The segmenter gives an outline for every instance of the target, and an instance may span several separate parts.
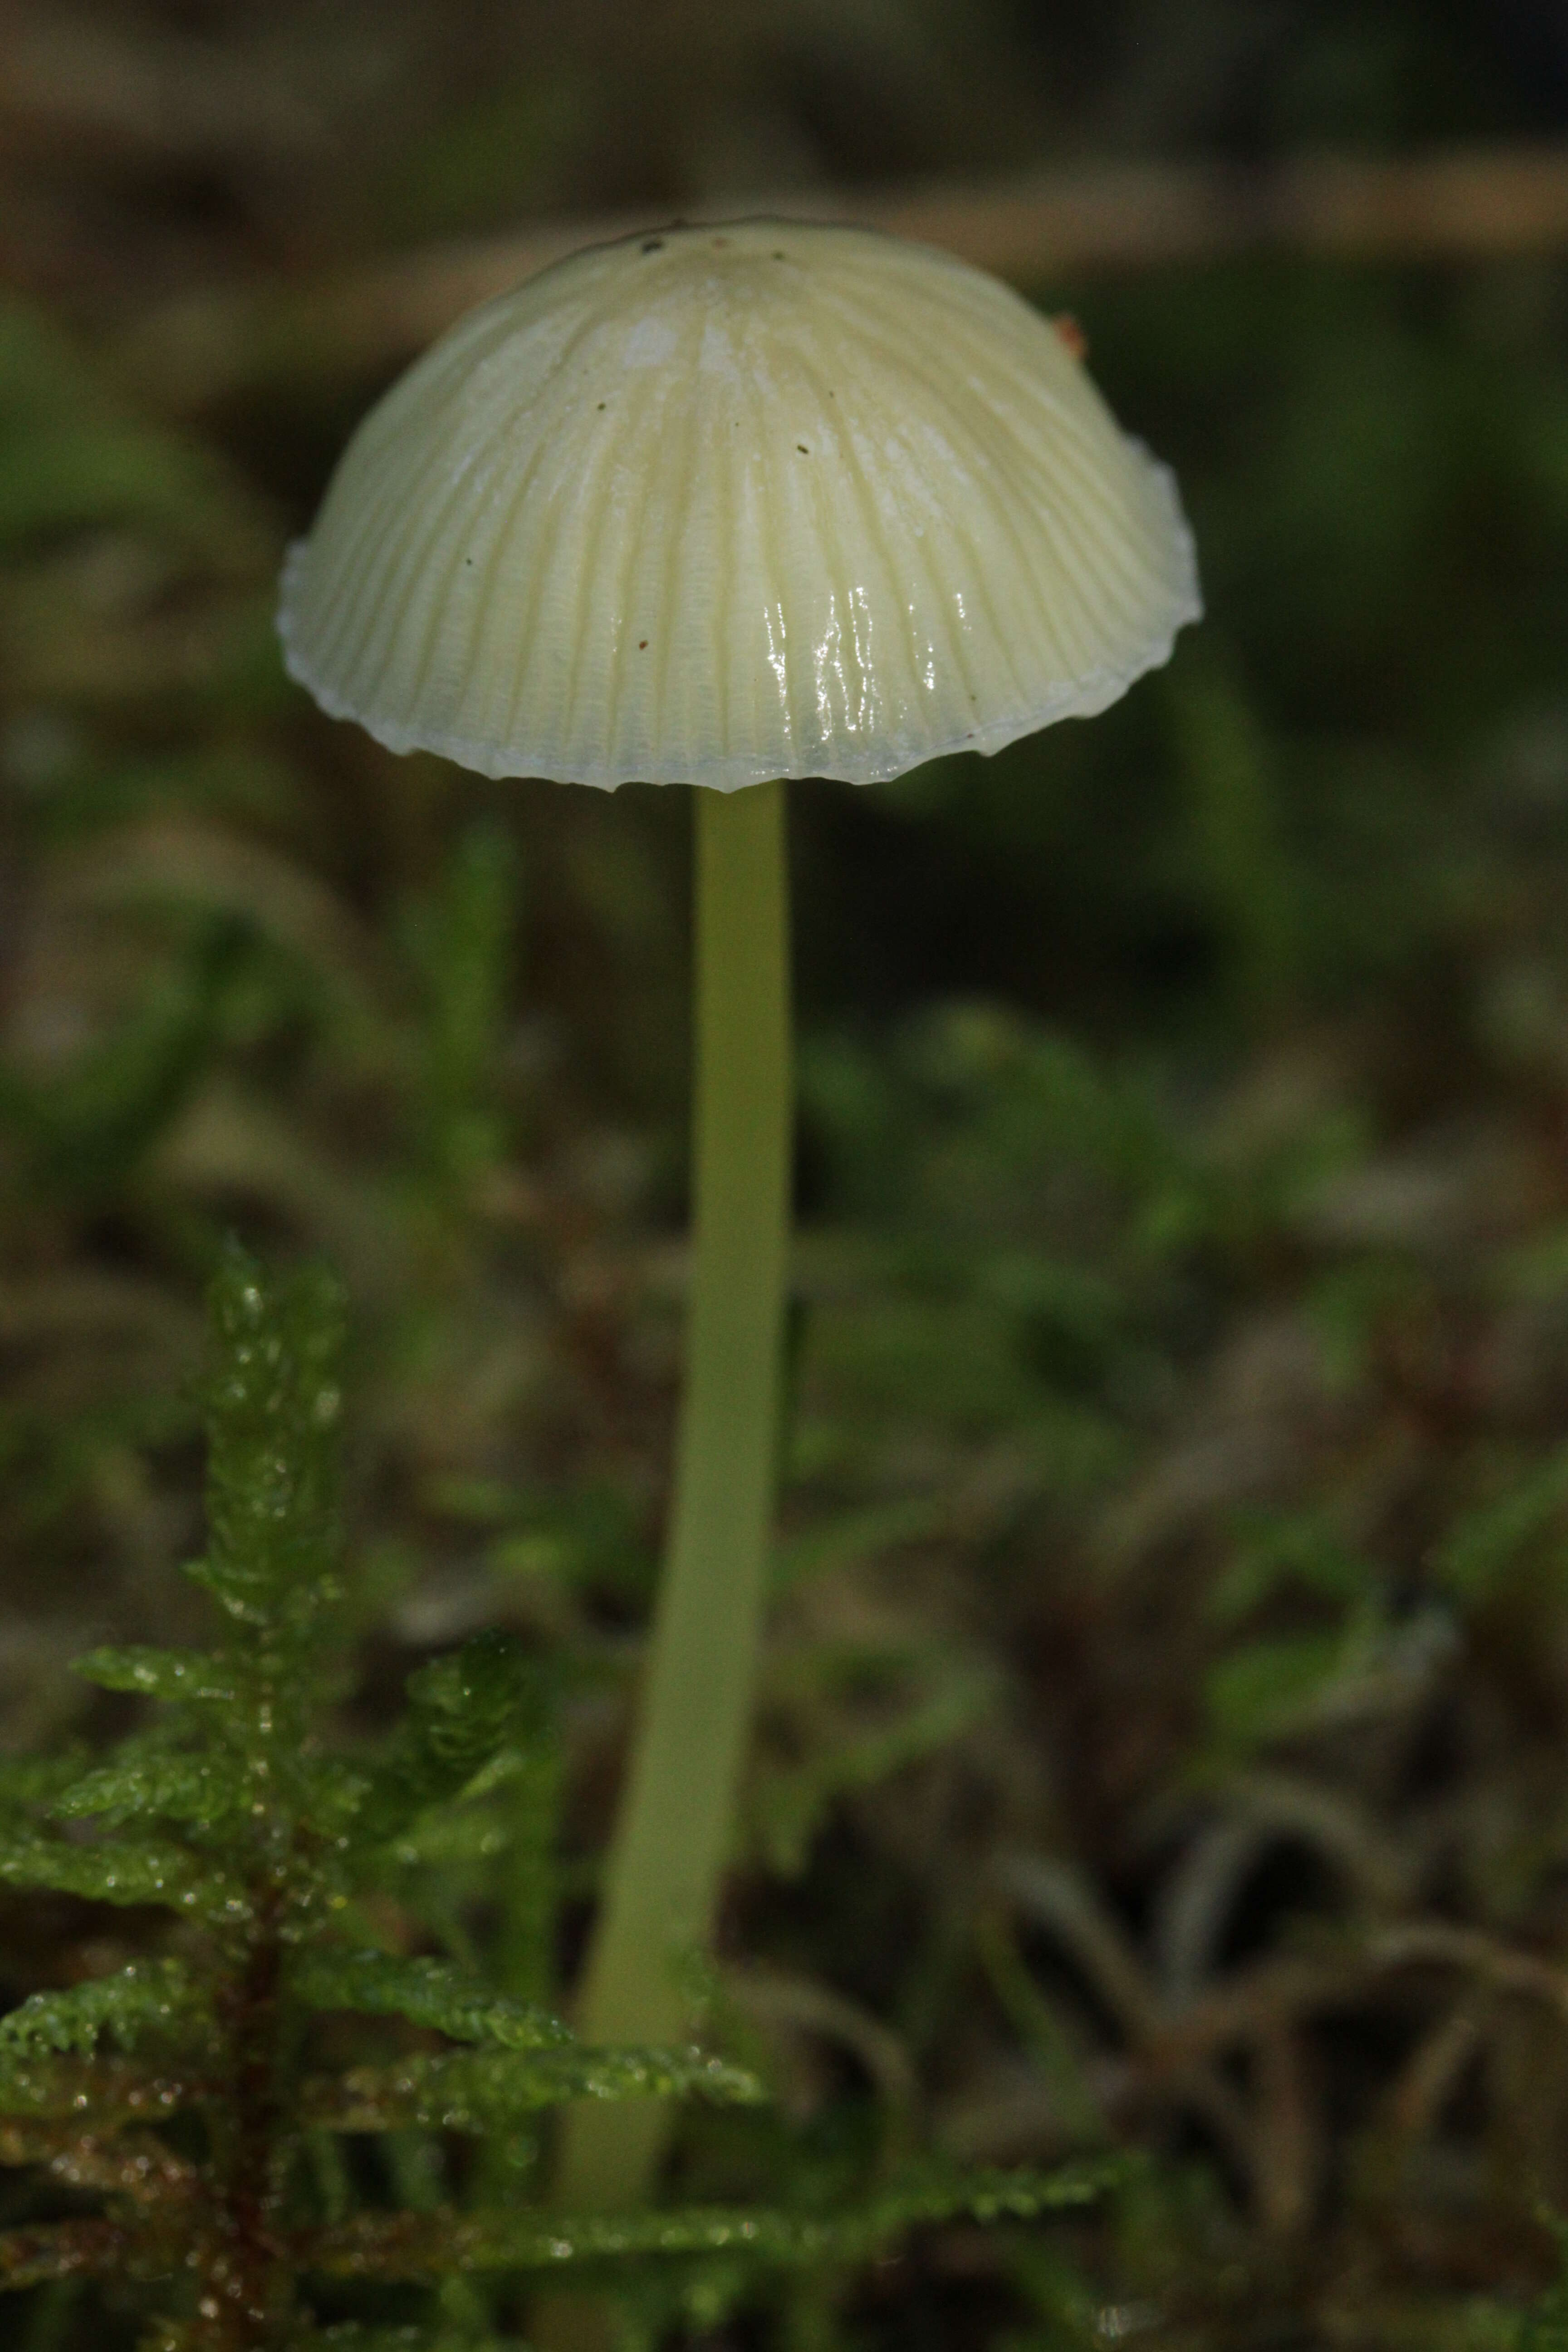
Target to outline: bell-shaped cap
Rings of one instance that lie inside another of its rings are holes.
[[[393,751],[428,750],[492,776],[531,775],[610,787],[631,779],[735,788],[766,779],[816,774],[871,782],[963,747],[989,752],[1056,719],[1096,713],[1169,655],[1175,632],[1201,611],[1191,539],[1171,475],[1119,428],[1064,336],[1002,283],[941,252],[857,229],[756,220],[643,236],[583,252],[463,319],[389,392],[351,440],[310,535],[290,552],[279,620],[289,669],[331,714],[354,719]]]

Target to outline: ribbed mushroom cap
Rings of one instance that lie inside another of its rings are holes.
[[[459,320],[384,397],[350,442],[311,533],[289,555],[279,621],[289,669],[333,715],[355,719],[393,751],[430,750],[491,776],[531,775],[610,787],[632,779],[735,788],[765,779],[816,774],[867,783],[963,747],[991,752],[1058,718],[1096,713],[1169,654],[1176,630],[1201,612],[1193,549],[1171,475],[1118,427],[1081,365],[1047,320],[999,282],[942,253],[863,230],[761,221],[664,231],[584,251]]]

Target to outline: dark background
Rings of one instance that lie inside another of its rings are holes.
[[[1110,2137],[1152,2162],[1097,2221],[1039,2237],[942,2238],[841,2294],[821,2346],[1504,2347],[1554,2259],[1539,2205],[1568,2205],[1568,264],[1529,241],[1489,257],[1331,261],[1291,253],[1050,272],[1024,290],[1078,314],[1111,404],[1178,472],[1198,539],[1210,618],[1110,715],[862,793],[818,784],[793,795],[801,1040],[800,1237],[784,1523],[795,1578],[780,1612],[725,1947],[775,2074],[789,2132],[767,2153],[696,2136],[681,2161],[713,2194],[848,2145],[880,2103],[924,2144],[987,2160],[1047,2159]],[[576,1950],[658,1541],[677,1373],[685,1160],[686,796],[487,783],[331,725],[284,682],[269,630],[275,566],[386,367],[330,363],[305,335],[183,397],[171,303],[232,333],[235,297],[534,217],[821,193],[825,210],[886,182],[1211,158],[1249,176],[1320,150],[1399,160],[1452,142],[1516,147],[1568,132],[1568,17],[1531,5],[792,5],[10,4],[0,12],[0,1724],[7,1747],[102,1728],[63,1663],[87,1639],[188,1632],[197,1602],[172,1571],[199,1543],[199,1455],[188,1397],[205,1276],[223,1233],[341,1265],[355,1298],[353,1549],[369,1717],[427,1651],[496,1619],[594,1668],[569,1710],[562,1957]],[[125,1921],[36,1905],[0,1920],[0,1976],[12,1994],[114,1964]],[[139,335],[165,352],[157,394],[126,359]]]

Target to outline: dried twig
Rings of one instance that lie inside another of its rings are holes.
[[[917,2104],[918,2086],[909,2053],[901,2039],[865,2008],[828,1986],[808,1979],[755,1966],[735,1968],[725,1974],[725,1991],[741,2011],[766,2032],[776,2037],[795,2033],[818,2036],[850,2052],[869,2075],[882,2102],[890,2132],[899,2142],[907,2137],[910,2119]]]
[[[1163,2067],[1177,2068],[1249,2042],[1311,2011],[1349,2005],[1366,1994],[1370,1976],[1419,1967],[1457,1968],[1498,1991],[1543,2002],[1568,2019],[1568,1973],[1533,1954],[1510,1949],[1482,1932],[1438,1921],[1415,1921],[1347,1939],[1323,1957],[1289,1955],[1268,1958],[1224,1980],[1170,2016],[1154,2048]]]
[[[1296,2234],[1310,2220],[1325,2165],[1324,2117],[1309,2073],[1301,2035],[1282,2024],[1258,2037],[1254,2056],[1254,2126],[1251,2136],[1255,2155],[1255,2187],[1261,2222],[1270,2235],[1280,2240]]]
[[[1054,1933],[1123,2032],[1144,2086],[1157,2087],[1203,2119],[1246,2178],[1257,2182],[1260,2165],[1252,2123],[1239,2095],[1222,2075],[1205,2063],[1203,2053],[1172,2054],[1168,2021],[1157,1990],[1124,1934],[1087,1881],[1067,1865],[1031,1854],[1014,1854],[1002,1861],[997,1875],[1022,1912]]]
[[[1031,289],[1079,273],[1200,262],[1263,248],[1361,258],[1459,258],[1556,249],[1568,244],[1568,148],[1465,148],[1398,161],[1318,157],[1256,172],[1213,164],[1126,166],[1037,175],[979,188],[942,183],[886,190],[747,194],[692,208],[696,219],[749,212],[854,222],[937,244]],[[121,343],[124,373],[163,409],[190,415],[253,388],[390,374],[463,311],[584,245],[648,226],[647,213],[541,221],[492,238],[428,247],[300,288],[265,287],[189,298],[153,312]]]
[[[1085,1878],[1058,1862],[1016,1853],[1001,1864],[1000,1879],[1019,1909],[1054,1935],[1115,2019],[1129,2045],[1129,2093],[1154,2094],[1202,2117],[1249,2179],[1262,2224],[1275,2237],[1293,2236],[1309,2219],[1324,2163],[1323,2120],[1306,2072],[1300,2029],[1313,2014],[1357,2003],[1379,1976],[1415,1968],[1458,1969],[1496,1994],[1542,2003],[1568,2019],[1568,1972],[1533,1954],[1512,1949],[1479,1930],[1436,1920],[1418,1920],[1347,1934],[1321,1952],[1277,1955],[1216,1981],[1187,2000],[1165,2000],[1127,1937]],[[1392,2112],[1395,2128],[1408,2132],[1440,2104],[1475,2045],[1476,2025],[1468,2003],[1447,2018],[1400,2086]],[[1220,2062],[1237,2050],[1251,2053],[1251,2096],[1243,2099],[1220,2070]]]
[[[1375,1965],[1389,1969],[1425,1965],[1451,1966],[1471,1972],[1497,1990],[1542,2000],[1568,2020],[1568,1974],[1561,1968],[1531,1953],[1509,1948],[1482,1931],[1438,1921],[1418,1921],[1381,1931],[1369,1940],[1368,1956]]]
[[[1443,2016],[1416,2045],[1393,2085],[1385,2102],[1387,2132],[1397,2144],[1410,2145],[1433,2131],[1444,2107],[1483,2041],[1483,2021],[1489,2014],[1488,2005],[1468,1994]]]

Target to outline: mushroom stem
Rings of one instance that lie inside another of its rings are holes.
[[[694,2001],[682,1963],[707,1940],[727,1852],[753,1698],[766,1591],[776,1470],[792,1124],[786,868],[784,788],[774,782],[730,793],[696,793],[694,1223],[685,1387],[679,1430],[672,1513],[633,1751],[580,2006],[579,2031],[593,2042],[663,2043],[686,2038]],[[557,2185],[559,2203],[572,2210],[616,2209],[646,2194],[667,2132],[663,2102],[628,2107],[579,2105],[568,2112]]]

